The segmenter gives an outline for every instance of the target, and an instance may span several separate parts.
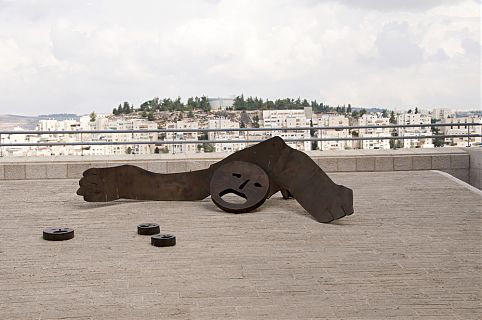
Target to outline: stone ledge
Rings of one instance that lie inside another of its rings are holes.
[[[157,161],[180,160],[212,160],[216,161],[224,158],[231,153],[195,153],[193,154],[161,154],[139,155],[119,155],[97,156],[87,155],[89,156],[60,156],[38,157],[0,157],[0,165],[23,163],[49,163],[96,162],[117,162],[121,163],[135,161]],[[449,147],[445,148],[437,148],[425,149],[415,148],[411,149],[381,150],[335,150],[323,151],[317,150],[304,152],[312,158],[341,157],[379,156],[411,155],[413,156],[449,154],[468,154],[471,149],[482,149],[482,148],[464,148]]]
[[[314,151],[306,152],[322,169],[329,173],[336,172],[366,172],[428,170],[441,170],[475,186],[480,188],[480,169],[476,166],[482,166],[482,149],[476,148],[437,148],[433,149],[366,150],[326,151]],[[107,167],[128,164],[138,166],[144,169],[159,173],[171,173],[206,169],[212,164],[225,158],[228,154],[222,153],[214,153],[210,154],[176,155],[138,155],[106,156],[25,158],[25,157],[0,159],[0,180],[68,179],[76,179],[80,178],[84,170],[94,167]]]

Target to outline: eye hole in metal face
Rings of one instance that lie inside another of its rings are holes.
[[[241,178],[241,174],[237,173],[232,173],[232,175],[238,178]]]
[[[259,188],[263,186],[259,183],[257,182],[253,184],[255,185],[254,186]]]

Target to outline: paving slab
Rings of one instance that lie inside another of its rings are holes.
[[[355,214],[331,224],[321,224],[312,219],[295,200],[284,200],[278,193],[253,213],[235,215],[221,211],[208,199],[197,202],[139,202],[123,200],[105,204],[87,203],[75,194],[78,180],[22,180],[0,181],[0,319],[477,319],[481,319],[481,195],[436,172],[428,171],[330,173],[335,181],[353,189]],[[136,226],[144,222],[159,222],[162,232],[177,235],[177,245],[169,248],[151,247],[149,237],[136,235]],[[49,242],[42,239],[42,229],[50,226],[67,226],[75,229],[75,239],[61,242]]]

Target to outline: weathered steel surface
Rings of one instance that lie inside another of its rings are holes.
[[[160,232],[160,228],[159,224],[153,223],[145,223],[138,225],[137,230],[138,230],[138,234],[143,235],[152,235],[159,234]]]
[[[183,173],[167,174],[157,174],[129,165],[109,168],[94,168],[84,171],[83,178],[79,181],[80,187],[76,194],[83,196],[85,201],[100,202],[106,202],[121,198],[144,200],[200,200],[210,195],[210,184],[213,173],[222,166],[233,161],[240,161],[252,163],[263,169],[269,177],[269,188],[268,197],[281,190],[285,199],[291,195],[297,202],[319,222],[330,222],[334,220],[353,213],[353,194],[351,189],[335,184],[311,158],[302,152],[291,148],[280,137],[274,137],[270,139],[235,153],[212,165],[208,169]]]
[[[154,246],[158,247],[162,247],[175,246],[176,244],[176,238],[174,235],[166,234],[159,234],[151,237],[151,244]]]
[[[43,239],[51,241],[60,241],[69,240],[73,238],[74,238],[74,230],[70,228],[48,228],[43,230]]]
[[[234,161],[224,164],[215,171],[211,179],[210,187],[211,199],[218,207],[225,211],[235,213],[242,213],[249,212],[257,208],[264,203],[268,195],[269,189],[269,177],[263,169],[252,163],[240,161]],[[229,194],[234,194],[246,200],[241,203],[235,203],[231,201],[227,201],[222,197]]]

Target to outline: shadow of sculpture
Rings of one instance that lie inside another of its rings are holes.
[[[255,209],[276,192],[281,191],[284,198],[292,197],[319,222],[327,223],[353,213],[353,194],[351,189],[335,184],[317,164],[307,154],[289,147],[280,137],[274,137],[255,145],[237,152],[203,170],[169,174],[158,174],[130,165],[106,168],[92,168],[85,171],[79,183],[77,194],[83,196],[85,201],[94,202],[106,202],[119,199],[192,201],[204,199],[210,195],[214,203],[223,210],[236,213],[248,212]],[[226,194],[234,194],[245,199],[244,203],[234,203],[224,200]]]

